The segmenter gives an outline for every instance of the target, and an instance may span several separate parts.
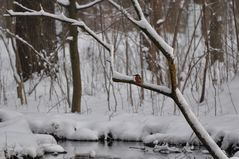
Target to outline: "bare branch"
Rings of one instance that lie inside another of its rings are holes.
[[[124,8],[112,0],[108,0],[109,3],[111,4],[123,14],[134,24],[142,30],[151,40],[160,50],[167,59],[171,58],[172,60],[174,59],[173,52],[173,48],[166,43],[163,39],[149,23],[144,16],[141,8],[137,0],[132,0],[136,10],[139,15],[140,20],[138,21],[133,18]]]
[[[116,71],[115,72],[114,65],[114,48],[112,45],[111,50],[111,64],[112,74],[113,72],[112,80],[115,82],[119,82],[124,83],[133,84],[140,87],[157,92],[169,97],[171,94],[171,90],[168,88],[164,86],[161,86],[144,82],[143,81],[139,83],[140,82],[137,82],[135,78],[133,77],[135,76],[130,76],[124,75]]]
[[[64,22],[69,23],[72,25],[74,25],[80,28],[86,32],[91,36],[98,42],[102,45],[109,51],[110,51],[111,47],[111,45],[103,41],[96,35],[94,31],[89,28],[83,21],[81,21],[66,17],[63,13],[59,15],[50,13],[43,10],[38,11],[34,11],[28,12],[30,11],[24,12],[16,12],[12,10],[7,10],[8,15],[13,16],[42,16],[47,17]]]
[[[26,45],[31,49],[32,49],[34,53],[38,55],[42,60],[46,62],[47,65],[52,66],[54,65],[52,64],[39,52],[30,44],[25,40],[17,35],[16,35],[8,30],[9,29],[5,29],[1,27],[0,26],[0,30],[8,34],[16,39],[20,41]]]
[[[137,0],[132,0],[135,9],[137,13],[141,19],[138,21],[133,18],[124,8],[112,0],[108,0],[108,2],[125,15],[128,19],[145,33],[148,37],[162,53],[167,59],[169,68],[170,78],[171,79],[170,84],[171,85],[172,93],[175,93],[177,86],[176,67],[174,61],[174,51],[172,47],[163,40],[163,39],[149,23],[144,16],[144,15],[140,6]]]
[[[139,18],[139,19],[143,19],[144,17],[144,15],[140,6],[137,0],[131,0],[131,2],[132,2],[136,12]]]
[[[166,96],[170,97],[171,93],[171,91],[168,87],[164,86],[161,86],[144,82],[140,84],[135,81],[134,76],[130,76],[124,75],[115,71],[113,73],[113,81],[115,82],[119,82],[124,83],[133,84],[140,87],[150,90],[155,92],[160,93]]]
[[[96,0],[94,1],[93,1],[89,3],[83,5],[79,5],[77,2],[76,5],[77,10],[80,10],[89,8],[105,0]]]
[[[68,1],[62,0],[64,1],[60,0],[57,0],[57,3],[62,6],[64,7],[68,7],[70,4],[71,3],[67,0]]]
[[[15,79],[16,83],[19,83],[17,84],[21,83],[21,78],[17,72],[16,68],[15,68],[13,60],[12,60],[10,52],[11,52],[9,48],[5,38],[1,35],[0,36],[1,40],[2,40],[7,51],[8,56],[9,58],[10,66],[12,70],[14,79]]]
[[[27,11],[33,12],[34,10],[28,8],[19,3],[15,1],[12,3],[26,10]]]
[[[108,0],[109,3],[111,4],[123,14],[134,24],[137,25],[137,20],[132,17],[124,8],[112,0]]]

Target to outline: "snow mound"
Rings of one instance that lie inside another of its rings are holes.
[[[45,153],[61,153],[65,152],[65,151],[62,146],[54,144],[43,144],[42,143],[41,148]]]
[[[75,132],[74,132],[66,137],[69,139],[72,140],[92,140],[90,141],[98,140],[98,133],[95,131],[85,128],[78,128],[80,129],[76,129]]]
[[[61,146],[57,145],[56,141],[53,136],[49,135],[39,134],[33,134],[26,119],[24,118],[22,114],[13,112],[12,111],[0,110],[0,118],[2,119],[0,123],[0,150],[4,150],[4,156],[8,158],[15,156],[19,158],[23,156],[35,157],[40,156],[47,152],[63,152],[64,150]],[[45,146],[47,145],[52,145],[50,146]]]

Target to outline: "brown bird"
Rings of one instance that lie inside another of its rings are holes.
[[[138,84],[142,84],[143,82],[141,76],[139,74],[135,74],[134,76],[133,74],[135,82]]]

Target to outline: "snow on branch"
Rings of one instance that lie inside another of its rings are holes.
[[[16,35],[8,30],[9,29],[5,29],[0,26],[0,30],[15,38],[15,39],[20,41],[31,49],[32,49],[34,53],[38,55],[42,60],[46,62],[47,65],[52,66],[54,65],[52,64],[39,52],[29,43],[25,40],[17,35]]]
[[[139,17],[139,20],[134,19],[124,8],[112,0],[108,0],[108,2],[125,15],[129,20],[143,31],[152,41],[160,50],[167,59],[171,58],[173,61],[174,57],[173,52],[173,48],[163,40],[163,39],[149,23],[146,19],[140,6],[139,2],[136,0],[131,0],[136,11]]]
[[[140,6],[137,0],[131,0],[135,9],[135,11],[136,11],[138,16],[139,16],[140,19],[143,19],[144,17],[144,15]]]
[[[19,3],[15,1],[12,3],[26,10],[27,11],[33,12],[34,10],[28,8]]]
[[[77,10],[86,9],[91,7],[105,0],[95,0],[86,4],[81,5],[77,2],[76,1],[76,6]],[[57,3],[64,7],[68,7],[70,4],[69,0],[57,0]]]
[[[86,32],[91,36],[98,42],[102,45],[109,51],[110,51],[111,45],[103,41],[97,36],[95,32],[88,27],[83,21],[81,21],[74,19],[66,17],[63,13],[58,15],[47,12],[42,9],[39,11],[35,11],[35,10],[23,12],[16,12],[12,10],[7,10],[8,15],[13,16],[41,16],[48,17],[53,19],[58,20],[62,22],[71,23],[69,24],[74,25],[80,28]]]
[[[113,73],[112,78],[113,81],[116,82],[132,84],[136,85],[143,88],[157,92],[169,97],[171,95],[171,91],[168,87],[164,86],[161,86],[153,84],[148,83],[143,81],[139,75],[136,75],[130,76],[122,74],[116,71],[115,72],[114,65],[114,48],[112,44],[111,51],[111,68]]]
[[[91,7],[105,0],[96,0],[94,1],[93,1],[83,5],[81,5],[76,2],[76,6],[77,10],[86,9]]]
[[[107,1],[111,4],[123,14],[124,14],[126,18],[127,18],[134,24],[143,32],[147,35],[147,36],[155,45],[162,53],[167,59],[170,76],[170,82],[172,93],[173,94],[175,94],[175,91],[177,87],[176,67],[175,63],[174,62],[174,51],[172,47],[163,40],[163,39],[150,24],[146,19],[141,8],[139,3],[138,0],[131,0],[133,4],[137,14],[138,14],[139,20],[134,19],[126,10],[125,8],[124,8],[113,0],[109,0]]]
[[[66,7],[70,5],[70,4],[69,0],[57,0],[57,3],[61,5],[62,6]]]
[[[171,89],[167,88],[169,87],[164,86],[160,86],[155,84],[151,84],[146,82],[138,83],[136,79],[135,81],[135,75],[133,76],[124,75],[118,72],[114,71],[113,74],[113,80],[114,82],[118,82],[132,84],[136,85],[145,89],[151,90],[155,92],[160,93],[164,95],[169,97],[171,94]]]
[[[136,20],[128,13],[126,9],[125,9],[121,6],[112,0],[108,0],[109,3],[111,4],[123,14],[134,24],[137,25],[137,20]]]

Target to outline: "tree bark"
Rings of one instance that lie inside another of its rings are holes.
[[[69,33],[72,38],[72,40],[70,42],[70,54],[73,80],[73,92],[72,103],[72,107],[71,112],[81,112],[81,105],[82,87],[81,81],[80,62],[80,58],[78,50],[78,34],[77,27],[73,25],[71,25],[69,26],[70,32],[71,33]],[[68,8],[69,16],[69,17],[73,19],[77,19],[76,0],[70,0],[70,4]]]
[[[206,18],[206,11],[205,4],[203,4],[203,13],[202,28],[202,34],[204,35],[206,50],[205,64],[203,72],[203,82],[202,86],[201,95],[199,102],[202,103],[204,101],[205,95],[206,85],[207,73],[209,62],[209,56],[210,52],[209,52],[210,50],[208,38],[208,29],[206,21],[207,21]]]
[[[210,29],[209,36],[210,48],[211,65],[213,65],[217,60],[220,62],[224,62],[223,45],[223,22],[222,17],[224,17],[220,14],[223,14],[222,8],[223,2],[222,4],[222,0],[209,0],[210,4],[212,4],[211,9],[212,9],[210,17],[211,17],[211,22],[209,28]]]

